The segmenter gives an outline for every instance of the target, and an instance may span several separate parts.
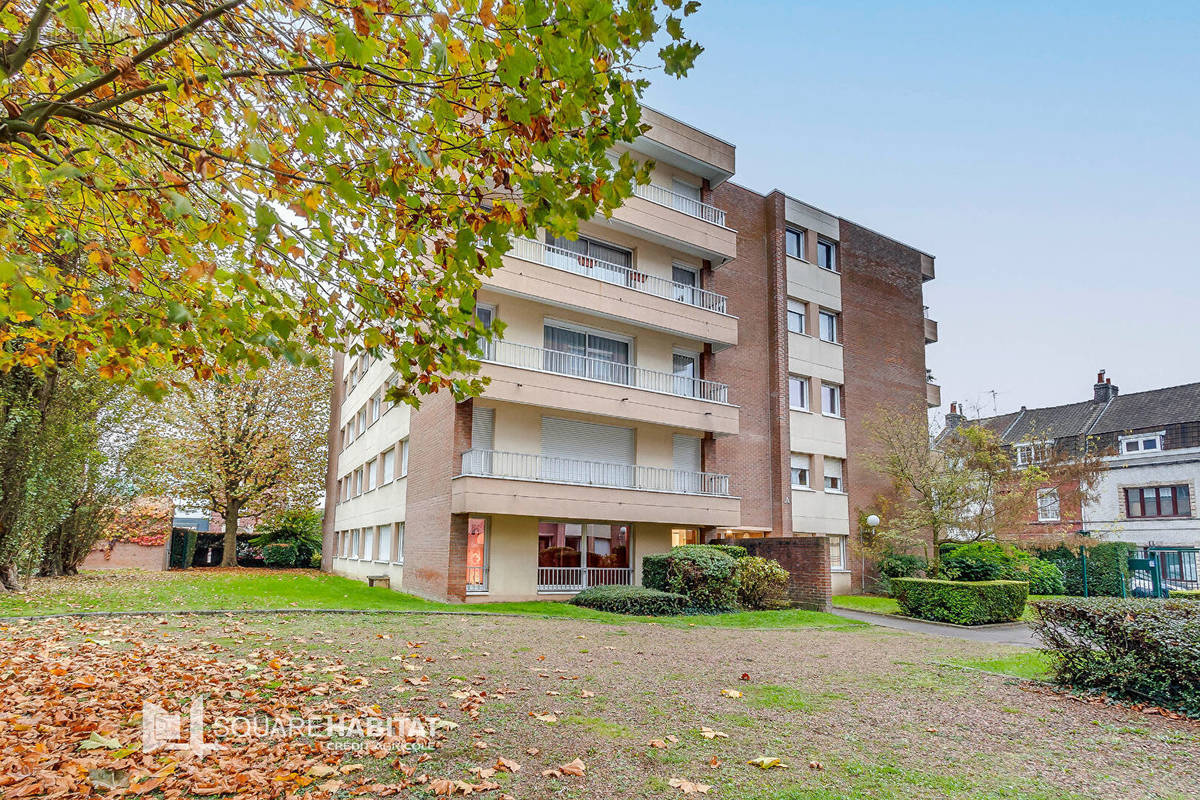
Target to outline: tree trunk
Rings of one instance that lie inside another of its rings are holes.
[[[240,507],[238,503],[231,502],[226,505],[223,513],[224,517],[224,546],[221,567],[237,567],[237,540],[238,518]]]
[[[15,564],[5,564],[0,566],[0,589],[8,591],[20,591],[21,587]]]

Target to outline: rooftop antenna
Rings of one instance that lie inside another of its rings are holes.
[[[991,395],[993,402],[993,413],[998,415],[998,408],[997,399],[999,392],[993,389],[986,392]]]

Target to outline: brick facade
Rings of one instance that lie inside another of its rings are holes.
[[[823,536],[806,536],[802,537],[774,537],[738,540],[737,544],[745,546],[750,555],[774,559],[789,572],[788,595],[792,604],[797,607],[820,611],[831,611],[831,577],[829,557],[829,540]]]
[[[842,325],[848,460],[846,465],[851,533],[851,567],[854,590],[860,590],[863,585],[859,532],[859,518],[878,509],[878,498],[891,490],[888,480],[869,469],[862,457],[875,448],[865,424],[881,408],[926,412],[926,372],[921,252],[845,220],[839,220],[842,280]]]

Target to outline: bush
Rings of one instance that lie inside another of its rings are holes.
[[[992,581],[1004,579],[1013,579],[1011,573],[1014,569],[1016,560],[1013,552],[993,541],[981,541],[961,545],[948,552],[942,559],[941,569],[944,577],[951,580],[972,581]]]
[[[667,558],[667,587],[670,592],[685,595],[688,599],[690,609],[700,613],[717,613],[734,610],[737,600],[737,587],[735,571],[735,559],[715,547],[694,545],[674,548]]]
[[[1200,603],[1184,600],[1117,599],[1100,597],[1096,598],[1035,601],[1032,628],[1050,654],[1055,678],[1060,684],[1077,689],[1101,691],[1130,701],[1147,702],[1194,716],[1200,716]]]
[[[963,625],[971,625],[1015,621],[1023,615],[1029,584],[1022,581],[988,581],[974,582],[908,578],[897,578],[892,581],[894,594],[904,614],[920,618]]]
[[[322,527],[323,515],[320,511],[313,509],[290,509],[271,517],[257,527],[257,534],[251,541],[252,545],[260,548],[273,543],[289,543],[294,545],[297,553],[295,563],[302,566],[309,565],[312,553],[321,552],[323,545]]]
[[[269,567],[293,567],[297,562],[297,546],[289,542],[278,542],[265,545],[263,549],[263,555],[264,563]]]
[[[1088,594],[1092,596],[1109,596],[1120,597],[1129,592],[1128,561],[1135,549],[1134,545],[1122,542],[1096,542],[1087,546],[1088,560]],[[1073,550],[1063,545],[1037,553],[1039,558],[1054,563],[1064,575],[1065,595],[1083,596],[1083,578],[1078,549]]]
[[[684,613],[688,604],[688,598],[682,595],[640,587],[628,586],[599,586],[587,589],[574,596],[569,602],[574,605],[613,613],[652,616],[678,615]]]
[[[642,583],[645,588],[666,592],[668,590],[667,575],[669,553],[658,553],[644,556],[642,562]]]
[[[1170,590],[1169,593],[1170,599],[1191,600],[1200,600],[1200,590]]]
[[[716,544],[708,544],[706,545],[686,545],[682,547],[706,547],[715,549],[728,555],[736,560],[745,558],[749,555],[747,549],[743,546],[738,545]]]
[[[777,561],[760,557],[747,556],[736,561],[735,576],[738,585],[737,592],[738,603],[742,608],[754,610],[767,610],[784,608],[788,606],[787,586],[789,574]]]
[[[915,577],[926,569],[927,563],[924,557],[915,555],[895,553],[888,553],[878,561],[877,568],[881,576],[888,578]]]
[[[1027,570],[1029,585],[1029,593],[1035,595],[1061,595],[1065,593],[1065,583],[1064,576],[1060,568],[1052,562],[1037,558],[1031,558],[1028,563]]]

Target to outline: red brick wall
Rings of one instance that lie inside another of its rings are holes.
[[[712,463],[704,468],[732,475],[732,492],[741,497],[741,525],[783,535],[791,534],[787,398],[786,273],[783,232],[784,196],[776,192],[766,197],[727,182],[713,190],[713,203],[727,212],[727,225],[737,231],[738,258],[711,271],[711,289],[728,297],[728,313],[739,318],[739,345],[715,353],[706,377],[730,385],[730,402],[740,406],[739,435],[715,439]]]
[[[842,314],[848,454],[847,477],[850,510],[851,542],[858,545],[858,520],[861,515],[878,509],[877,498],[891,490],[887,479],[867,468],[862,456],[876,447],[863,425],[881,407],[926,412],[926,372],[920,252],[842,219],[839,223],[842,276]],[[862,586],[862,557],[850,557],[855,590]]]
[[[750,555],[776,560],[789,572],[788,595],[793,605],[813,610],[831,611],[831,576],[829,558],[829,542],[825,536],[806,536],[802,537],[772,537],[756,539],[741,539],[731,542],[745,547]]]
[[[998,539],[1025,548],[1034,547],[1039,549],[1052,548],[1073,538],[1083,527],[1081,501],[1077,481],[1058,487],[1060,499],[1060,520],[1056,522],[1038,522],[1036,498],[1032,500],[1029,514],[1024,525],[1014,530],[998,532]]]
[[[161,571],[165,569],[165,553],[166,545],[148,546],[127,542],[114,542],[110,551],[107,542],[102,542],[86,556],[80,569],[85,570],[108,569],[136,569],[148,571]]]

